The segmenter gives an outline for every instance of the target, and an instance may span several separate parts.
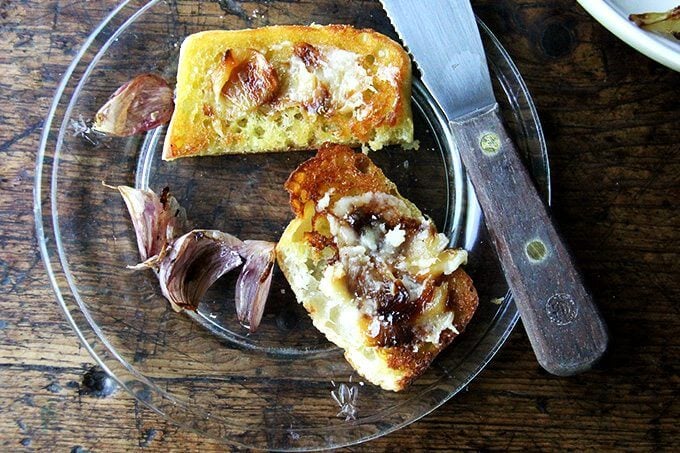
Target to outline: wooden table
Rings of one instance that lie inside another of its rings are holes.
[[[676,450],[680,439],[678,397],[679,388],[680,326],[677,303],[680,298],[680,225],[678,206],[680,195],[680,75],[642,56],[614,37],[571,0],[476,0],[474,6],[512,55],[533,95],[544,127],[552,166],[554,216],[577,259],[612,331],[610,353],[599,369],[573,378],[557,378],[542,371],[535,361],[522,328],[518,327],[496,358],[467,389],[432,414],[406,428],[356,449],[579,449]],[[1,450],[108,451],[144,449],[190,451],[219,449],[221,445],[175,427],[121,391],[100,399],[83,392],[93,360],[81,347],[57,305],[38,252],[33,229],[32,192],[35,159],[42,124],[58,81],[82,41],[117,1],[88,2],[86,9],[61,0],[0,0],[0,151],[2,155],[0,186],[0,442]]]

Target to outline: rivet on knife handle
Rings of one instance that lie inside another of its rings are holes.
[[[557,233],[539,196],[512,142],[503,127],[496,106],[482,114],[450,122],[456,143],[483,210],[486,222],[526,330],[539,362],[548,371],[557,375],[570,375],[589,369],[604,353],[608,343],[606,328],[590,294],[586,290],[570,256]]]

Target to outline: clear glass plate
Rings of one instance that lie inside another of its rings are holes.
[[[188,34],[209,29],[233,29],[286,23],[346,23],[396,36],[378,2],[361,4],[361,8],[335,8],[332,1],[293,3],[284,0],[258,3],[175,1],[126,1],[109,15],[87,40],[66,73],[47,119],[36,167],[35,213],[40,249],[59,302],[80,340],[100,365],[141,402],[182,426],[230,445],[281,450],[305,450],[349,445],[387,434],[431,412],[467,385],[500,348],[518,319],[476,203],[440,112],[419,82],[414,83],[414,119],[420,151],[406,151],[393,147],[370,155],[405,196],[415,202],[455,244],[470,249],[469,270],[481,295],[479,310],[464,334],[439,356],[427,372],[402,393],[387,392],[362,381],[345,361],[340,351],[313,328],[304,310],[296,302],[281,272],[276,273],[261,328],[251,336],[236,322],[233,302],[235,274],[224,277],[209,291],[196,314],[175,314],[162,297],[153,273],[128,271],[124,265],[137,263],[138,255],[133,231],[121,197],[101,182],[159,189],[167,185],[187,211],[194,227],[221,229],[243,238],[276,240],[292,216],[282,185],[290,172],[313,152],[211,157],[163,162],[160,157],[164,128],[127,139],[98,139],[82,129],[82,119],[89,119],[119,85],[141,72],[157,72],[174,82],[179,45]],[[549,201],[549,172],[545,143],[533,103],[515,66],[489,30],[480,23],[498,96],[508,126],[545,197]],[[358,388],[356,420],[346,420],[331,393],[343,384]]]

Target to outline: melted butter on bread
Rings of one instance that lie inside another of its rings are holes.
[[[309,313],[314,325],[333,342],[345,350],[345,356],[355,369],[368,380],[388,390],[401,390],[426,369],[437,354],[465,328],[477,306],[477,295],[470,279],[460,267],[468,257],[464,250],[447,248],[448,241],[412,203],[400,196],[393,183],[364,155],[342,146],[328,145],[320,149],[317,156],[302,164],[290,177],[286,185],[296,217],[285,231],[277,247],[278,262],[297,297]]]
[[[402,47],[388,38],[371,30],[360,30],[347,26],[326,26],[276,26],[236,31],[216,30],[197,33],[186,38],[181,47],[178,67],[175,108],[164,144],[163,158],[167,160],[188,156],[275,151],[316,148],[327,142],[351,145],[367,145],[376,150],[388,144],[413,145],[413,126],[410,107],[411,81],[410,59]]]

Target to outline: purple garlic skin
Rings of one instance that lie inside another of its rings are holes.
[[[160,196],[148,189],[142,190],[124,186],[117,186],[128,209],[134,227],[139,251],[142,262],[129,268],[154,270],[159,281],[162,293],[175,311],[197,309],[201,299],[218,278],[245,262],[236,283],[235,301],[237,317],[242,325],[254,332],[260,324],[271,285],[276,255],[276,243],[256,240],[242,241],[234,236],[220,231],[196,229],[180,236],[186,227],[186,212],[170,194],[168,187],[164,188]]]
[[[171,196],[168,187],[164,188],[160,196],[148,189],[136,189],[126,186],[117,186],[126,204],[135,230],[140,257],[145,262],[162,254],[167,244],[181,234],[185,227],[186,221],[186,212],[179,204],[175,198]],[[153,262],[141,267],[151,267]]]
[[[240,323],[252,332],[256,330],[260,323],[271,285],[275,260],[275,250],[276,244],[272,242],[252,240],[245,240],[238,252],[247,260],[237,280],[235,298],[236,311]]]
[[[158,264],[158,276],[162,293],[177,312],[183,309],[195,311],[201,299],[216,280],[241,264],[242,260],[238,252],[243,243],[237,238],[229,234],[214,230],[193,230],[176,239],[169,245],[168,250]]]
[[[148,131],[170,121],[174,108],[174,94],[172,89],[164,79],[154,74],[143,74],[137,76],[117,89],[95,115],[93,130],[112,136],[125,137]]]

